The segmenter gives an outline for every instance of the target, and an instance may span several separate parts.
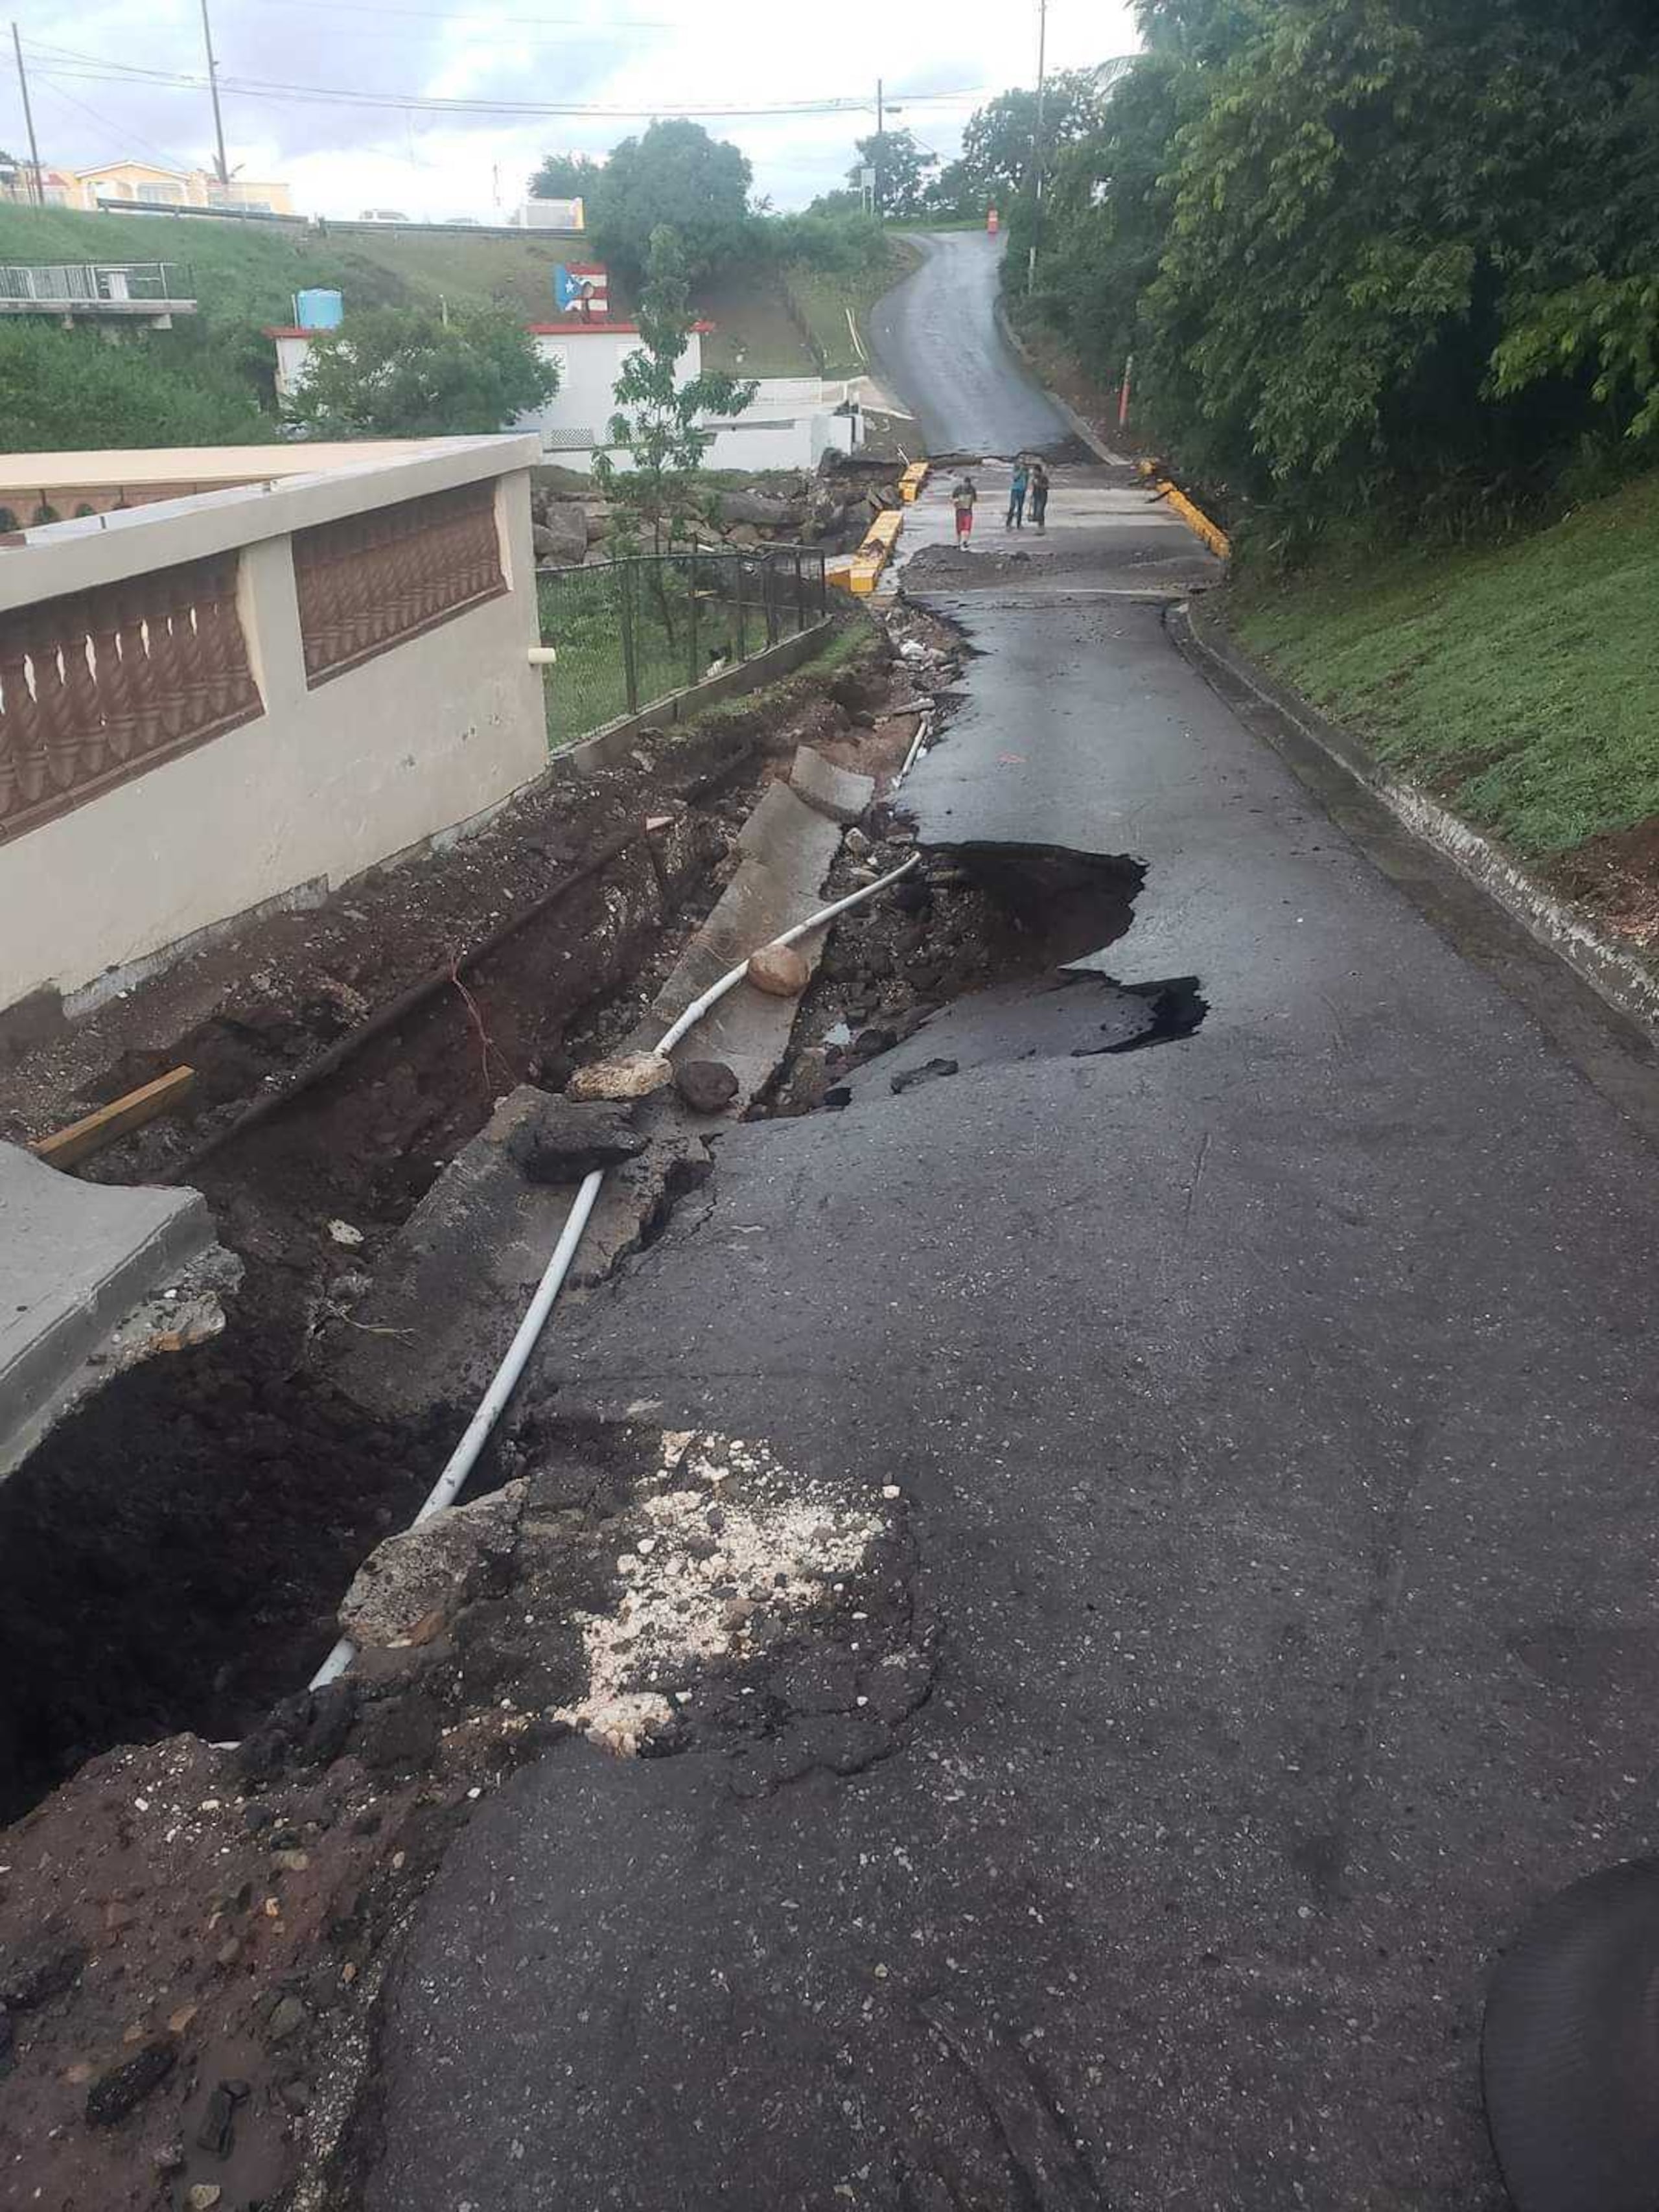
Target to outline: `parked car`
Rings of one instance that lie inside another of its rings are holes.
[[[394,223],[409,222],[411,219],[403,211],[386,209],[369,209],[362,211],[359,219],[365,222]]]

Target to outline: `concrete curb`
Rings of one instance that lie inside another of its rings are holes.
[[[1084,416],[1046,382],[1036,357],[1016,331],[1000,295],[995,301],[995,318],[1001,333],[1036,377],[1044,392],[1076,434],[1102,462],[1112,465],[1127,465],[1127,458],[1105,444]]]
[[[204,1200],[197,1190],[89,1184],[49,1167],[17,1146],[0,1145],[0,1476],[13,1470],[76,1397],[104,1375],[86,1366],[120,1322],[147,1298],[160,1293],[214,1247],[214,1229]]]
[[[812,657],[834,630],[834,620],[829,617],[741,663],[614,721],[553,755],[549,766],[554,773],[592,774],[624,756],[642,731],[680,720],[726,697],[755,691],[798,668]]]
[[[1495,844],[1419,789],[1393,776],[1355,732],[1328,720],[1290,687],[1276,680],[1237,643],[1214,598],[1172,609],[1168,622],[1176,643],[1226,697],[1241,690],[1267,715],[1315,745],[1378,799],[1411,833],[1443,856],[1653,1042],[1659,1042],[1659,978],[1635,954],[1601,934],[1583,914],[1549,894]]]

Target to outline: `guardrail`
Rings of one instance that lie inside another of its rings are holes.
[[[0,300],[37,301],[45,305],[124,304],[130,301],[183,301],[195,298],[193,265],[186,263],[140,262],[123,264],[0,264]]]
[[[544,671],[550,742],[562,748],[622,717],[649,711],[674,695],[772,648],[822,621],[829,610],[824,554],[820,547],[772,546],[750,551],[690,552],[632,556],[584,567],[542,569],[538,577],[542,639],[558,656]]]

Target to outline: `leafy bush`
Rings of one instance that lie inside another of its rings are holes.
[[[305,381],[289,405],[293,421],[319,438],[399,437],[496,433],[545,404],[557,388],[556,371],[538,353],[533,336],[507,310],[482,309],[446,319],[429,309],[387,309],[352,315],[337,331],[320,334],[312,348]]]
[[[190,350],[169,343],[169,334],[158,331],[112,345],[93,331],[21,320],[0,322],[0,450],[19,451],[233,444],[268,441],[273,426],[230,378],[204,368]]]

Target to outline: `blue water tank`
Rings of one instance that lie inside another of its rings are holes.
[[[343,313],[343,294],[337,289],[311,289],[299,291],[295,296],[295,319],[297,327],[308,331],[334,330],[341,326]]]

